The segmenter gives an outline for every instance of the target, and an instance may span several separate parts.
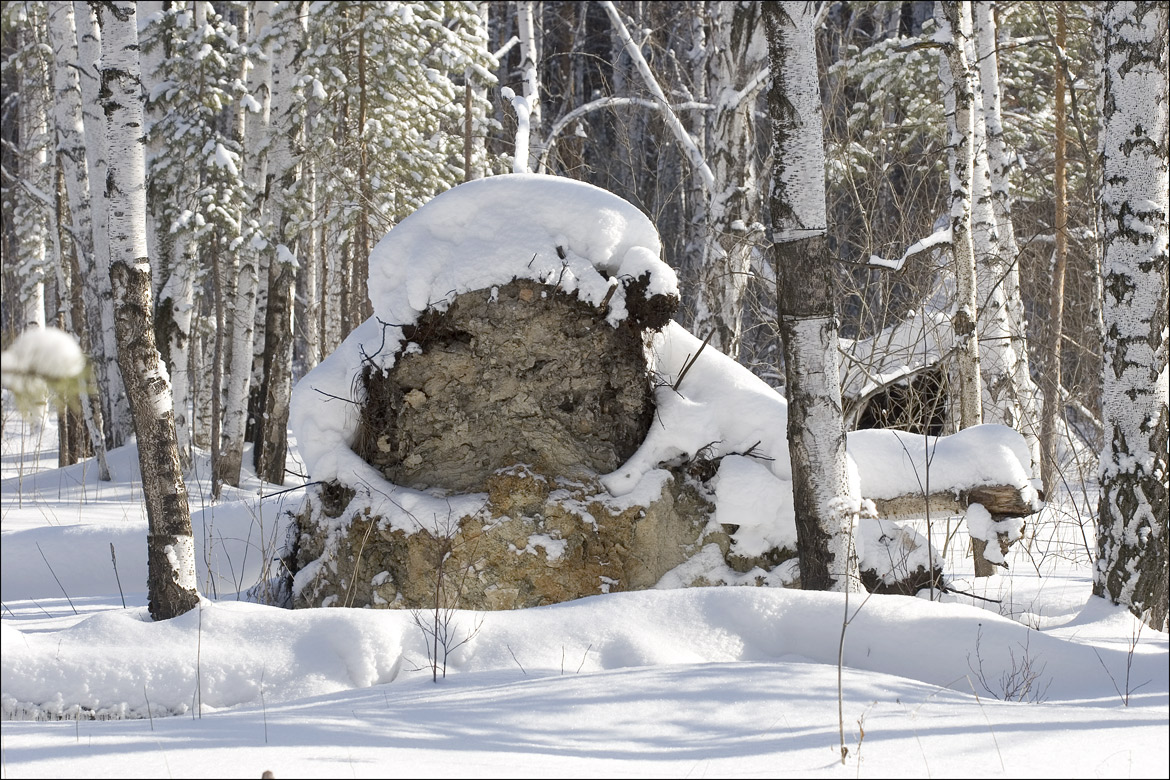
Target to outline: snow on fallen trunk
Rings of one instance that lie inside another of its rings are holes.
[[[857,466],[862,494],[868,499],[889,499],[923,493],[929,483],[929,493],[961,491],[981,486],[1010,486],[1018,489],[1026,501],[1036,502],[1038,498],[1030,479],[1030,451],[1022,435],[1007,426],[987,424],[971,427],[944,437],[925,436],[902,431],[873,429],[854,431],[848,434],[848,449]]]

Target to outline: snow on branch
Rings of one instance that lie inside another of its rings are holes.
[[[870,256],[867,265],[885,268],[894,271],[899,271],[910,257],[940,246],[948,246],[952,240],[951,227],[947,226],[916,242],[908,247],[900,258],[891,260],[874,255]]]
[[[601,4],[606,11],[628,54],[663,112],[666,123],[682,146],[689,160],[708,191],[713,191],[715,187],[715,177],[697,146],[669,104],[663,91],[650,69],[638,46],[634,43],[614,4],[609,0],[604,0]]]

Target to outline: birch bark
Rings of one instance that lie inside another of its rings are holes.
[[[711,27],[706,77],[714,110],[707,136],[713,184],[704,227],[705,244],[696,295],[694,331],[704,337],[713,330],[710,345],[737,359],[741,345],[744,299],[753,251],[762,237],[756,160],[755,99],[765,81],[757,76],[767,70],[767,49],[757,2],[716,2],[708,4]]]
[[[774,170],[771,200],[780,319],[788,394],[788,439],[792,463],[793,489],[802,588],[813,590],[860,590],[852,533],[860,504],[849,485],[840,391],[833,284],[826,240],[826,212],[821,107],[811,7],[802,3],[765,3],[763,7],[773,78],[768,103],[772,125]]]
[[[131,2],[94,3],[102,33],[100,76],[109,160],[106,184],[109,209],[110,272],[115,305],[118,354],[133,415],[148,522],[148,590],[150,615],[156,620],[166,620],[194,608],[200,601],[196,588],[195,555],[187,493],[177,453],[170,385],[155,344],[152,313],[150,260],[147,254],[146,228],[144,107],[139,67],[135,5]]]
[[[997,30],[995,22],[996,2],[984,2],[972,4],[979,78],[982,98],[992,203],[999,241],[999,249],[1004,276],[1002,282],[1015,361],[1011,388],[1020,417],[1017,426],[1028,443],[1034,465],[1040,463],[1038,390],[1031,378],[1027,339],[1027,324],[1020,284],[1019,247],[1015,236],[1010,178],[1014,158],[1008,149],[1003,128],[998,60]]]
[[[86,275],[83,281],[99,302],[98,313],[102,345],[95,353],[101,357],[94,365],[95,375],[101,394],[107,447],[113,448],[126,444],[132,431],[132,422],[128,400],[118,361],[118,351],[114,323],[114,308],[110,278],[110,247],[106,215],[110,213],[104,184],[107,173],[107,148],[105,120],[101,113],[99,60],[101,55],[101,33],[96,14],[88,2],[78,1],[73,3],[78,42],[78,72],[82,96],[84,130],[86,139],[86,165],[90,187],[90,211],[94,218],[91,224],[93,239],[93,272]]]
[[[251,235],[255,217],[247,214],[247,204],[224,205],[234,210],[235,235],[229,235],[230,243],[218,253],[222,269],[221,279],[223,286],[218,292],[231,305],[230,344],[225,353],[222,424],[218,457],[213,460],[213,492],[218,496],[220,484],[239,486],[254,358],[253,350],[259,281],[259,250]],[[233,139],[242,150],[251,138],[250,131],[267,122],[266,110],[261,106],[257,112],[263,119],[253,120],[249,118],[248,101],[237,104],[234,116]],[[245,169],[244,189],[249,190],[247,176],[260,176],[264,165],[260,162],[255,166]],[[242,42],[247,40],[249,27],[246,13],[238,29]],[[240,83],[247,81],[248,59],[240,56]],[[250,86],[263,90],[262,85],[253,81]],[[219,324],[221,328],[229,325],[221,317]]]
[[[85,139],[80,82],[78,74],[78,49],[73,6],[67,2],[49,6],[49,29],[54,55],[54,105],[57,145],[71,221],[70,227],[78,270],[73,276],[74,296],[79,293],[82,304],[76,316],[71,317],[71,328],[81,336],[82,347],[89,353],[91,365],[105,363],[101,351],[104,346],[99,314],[100,306],[94,287],[84,282],[85,278],[95,272],[92,240],[89,183],[85,155]],[[100,388],[92,388],[100,391],[95,399],[87,392],[82,393],[82,412],[99,468],[99,478],[109,482],[111,475],[107,460],[101,413]]]
[[[1154,629],[1168,630],[1170,540],[1167,477],[1170,473],[1167,351],[1170,243],[1167,221],[1170,214],[1170,92],[1167,85],[1168,8],[1160,2],[1106,2],[1104,10],[1104,77],[1102,85],[1103,186],[1100,200],[1104,233],[1104,276],[1105,360],[1103,404],[1106,444],[1100,460],[1099,557],[1094,573],[1094,594],[1127,606]]]
[[[948,155],[950,173],[952,246],[956,277],[956,303],[952,318],[957,350],[959,429],[982,423],[979,351],[976,335],[977,313],[977,293],[971,211],[974,157],[972,144],[974,132],[973,86],[962,22],[962,2],[941,0],[935,4],[936,40],[942,48],[939,71],[947,119],[949,140]]]

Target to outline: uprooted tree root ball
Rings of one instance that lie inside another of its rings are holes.
[[[430,310],[404,330],[405,342],[390,371],[365,368],[361,378],[365,394],[356,452],[394,483],[417,488],[435,487],[461,492],[478,492],[495,470],[523,462],[544,474],[579,477],[613,471],[632,455],[645,436],[653,416],[652,389],[646,354],[647,327],[665,324],[678,301],[675,297],[627,295],[627,305],[637,300],[638,313],[613,326],[606,322],[605,312],[553,286],[520,279],[495,289],[458,294],[446,311]]]

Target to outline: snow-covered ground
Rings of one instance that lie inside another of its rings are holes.
[[[133,448],[111,452],[114,483],[99,483],[93,463],[57,470],[53,424],[37,429],[7,410],[3,421],[2,618],[3,777],[258,777],[267,769],[277,777],[612,776],[923,776],[1166,777],[1170,721],[1167,636],[1139,628],[1127,613],[1090,596],[1091,523],[1067,496],[1033,521],[1009,557],[1011,572],[975,583],[963,532],[952,535],[944,554],[956,587],[995,601],[939,602],[899,596],[854,597],[750,586],[610,594],[544,608],[502,613],[454,613],[452,637],[466,642],[446,657],[446,676],[433,683],[426,643],[410,612],[337,609],[288,611],[242,601],[237,594],[258,582],[302,491],[284,492],[249,477],[243,488],[210,502],[205,461],[190,485],[203,606],[166,624],[148,621],[145,605],[145,520]],[[958,524],[937,521],[931,538],[938,550]],[[841,765],[839,727],[849,753]],[[837,658],[846,616],[842,663]]]

